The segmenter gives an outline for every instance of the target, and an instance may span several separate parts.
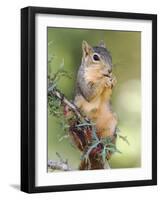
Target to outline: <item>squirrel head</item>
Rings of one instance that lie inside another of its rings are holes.
[[[83,41],[82,44],[82,52],[83,50],[82,63],[83,67],[87,67],[92,69],[97,68],[99,67],[102,71],[106,75],[110,74],[112,71],[112,58],[109,51],[107,49],[103,41],[100,42],[97,46],[93,47],[89,45],[86,41]]]

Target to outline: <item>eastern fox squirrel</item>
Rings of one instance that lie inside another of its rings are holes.
[[[113,136],[116,132],[117,118],[116,114],[112,112],[110,102],[110,98],[112,93],[112,89],[116,82],[116,78],[112,74],[112,58],[109,52],[102,41],[99,45],[95,47],[91,47],[86,41],[83,41],[82,44],[83,55],[82,56],[82,61],[78,71],[77,78],[76,94],[75,97],[74,102],[77,106],[90,120],[96,124],[96,133],[99,138],[104,138],[109,136]]]

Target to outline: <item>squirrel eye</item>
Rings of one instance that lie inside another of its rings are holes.
[[[96,54],[93,55],[93,60],[95,61],[99,61],[100,59],[100,57]]]

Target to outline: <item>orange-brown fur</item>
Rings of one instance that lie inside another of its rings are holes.
[[[101,68],[102,67],[98,66],[95,68],[91,68],[93,67],[88,68],[85,73],[85,79],[86,81],[91,83],[95,83],[99,80],[103,82],[100,88],[97,93],[96,97],[89,102],[82,96],[80,95],[75,97],[75,103],[92,121],[96,123],[97,133],[97,134],[100,138],[109,136],[113,136],[117,122],[116,115],[111,111],[110,107],[110,103],[109,103],[112,92],[112,88],[106,84],[107,82],[107,77],[102,77],[101,72],[100,74]]]

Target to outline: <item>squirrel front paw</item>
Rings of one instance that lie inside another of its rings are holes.
[[[117,81],[115,76],[110,76],[112,77],[106,77],[106,82],[105,86],[111,88],[111,89],[116,85]]]

